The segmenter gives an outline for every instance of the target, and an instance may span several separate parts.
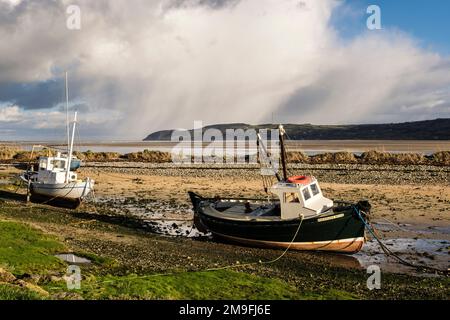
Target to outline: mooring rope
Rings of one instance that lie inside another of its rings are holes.
[[[222,267],[217,268],[207,269],[207,271],[212,271],[219,270],[228,269],[241,266],[247,266],[261,264],[271,264],[276,262],[283,258],[287,253],[289,251],[298,235],[302,225],[304,218],[304,214],[300,215],[300,222],[293,237],[288,246],[283,252],[281,255],[274,259],[269,261],[260,261],[252,263],[249,263],[241,265],[233,265]]]
[[[64,195],[56,196],[45,201],[39,204],[43,204],[44,205],[49,203],[60,198],[64,199],[65,198],[72,192],[75,187],[76,184],[74,183],[68,192]],[[65,188],[60,188],[63,189]]]
[[[391,225],[404,232],[408,232],[411,230],[408,230],[399,226],[398,224],[391,221],[383,217],[380,218],[384,220],[387,222]],[[421,240],[426,242],[431,245],[433,245],[433,243],[428,239],[421,239]],[[423,234],[423,232],[419,230],[420,231],[415,231],[419,234]]]
[[[391,225],[392,225],[396,227],[400,230],[406,232],[407,232],[409,231],[401,227],[397,224],[391,221],[384,217],[380,217],[381,219],[386,221],[387,222]]]
[[[387,256],[391,256],[398,260],[402,264],[422,271],[425,270],[430,270],[434,272],[441,273],[447,276],[450,274],[449,270],[444,270],[428,266],[421,266],[417,265],[405,260],[397,254],[391,250],[381,241],[374,228],[374,227],[363,218],[359,209],[353,204],[353,209],[369,231],[377,242],[383,251]]]
[[[136,274],[136,279],[143,279],[157,277],[168,276],[197,273],[209,272],[225,270],[251,266],[258,265],[267,265],[275,263],[284,257],[290,249],[295,241],[300,231],[302,224],[304,220],[304,216],[303,214],[299,216],[300,222],[293,237],[288,246],[283,252],[283,253],[274,259],[267,261],[262,261],[240,264],[241,263],[219,267],[203,269],[204,270],[198,270],[173,272],[159,273],[143,276],[137,276]],[[102,284],[123,281],[132,280],[128,278],[129,279],[121,279],[101,281],[96,281],[87,285],[91,287],[96,284]]]

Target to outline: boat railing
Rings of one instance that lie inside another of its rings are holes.
[[[234,203],[245,203],[250,201],[256,204],[269,202],[269,200],[272,202],[279,202],[279,200],[277,199],[270,199],[264,198],[266,199],[258,198],[212,198],[210,199],[205,199],[208,200],[212,200],[229,202]]]

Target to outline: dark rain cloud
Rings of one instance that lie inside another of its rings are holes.
[[[33,0],[22,0],[16,5],[12,6],[6,2],[0,1],[0,25],[2,28],[9,27],[13,28],[17,27],[17,23],[19,18],[29,13],[39,9],[45,8],[49,13],[54,14],[58,12],[64,12],[66,7],[62,1],[48,0],[41,0],[37,1]]]
[[[17,105],[24,109],[31,110],[51,108],[64,101],[65,91],[63,82],[59,80],[49,80],[49,81],[30,83],[4,83],[0,85],[0,102],[9,103]]]

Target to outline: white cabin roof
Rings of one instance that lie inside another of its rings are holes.
[[[272,186],[271,191],[273,194],[277,195],[280,200],[281,210],[281,219],[294,219],[299,217],[299,215],[303,215],[304,217],[316,215],[324,212],[333,206],[333,201],[323,196],[323,195],[317,180],[313,177],[309,177],[299,176],[298,179],[291,179],[287,182],[278,182]]]

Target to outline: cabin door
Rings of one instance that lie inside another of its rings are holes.
[[[281,218],[284,219],[289,219],[298,218],[301,211],[302,205],[300,195],[296,192],[285,192],[283,195],[282,203],[282,207]]]

